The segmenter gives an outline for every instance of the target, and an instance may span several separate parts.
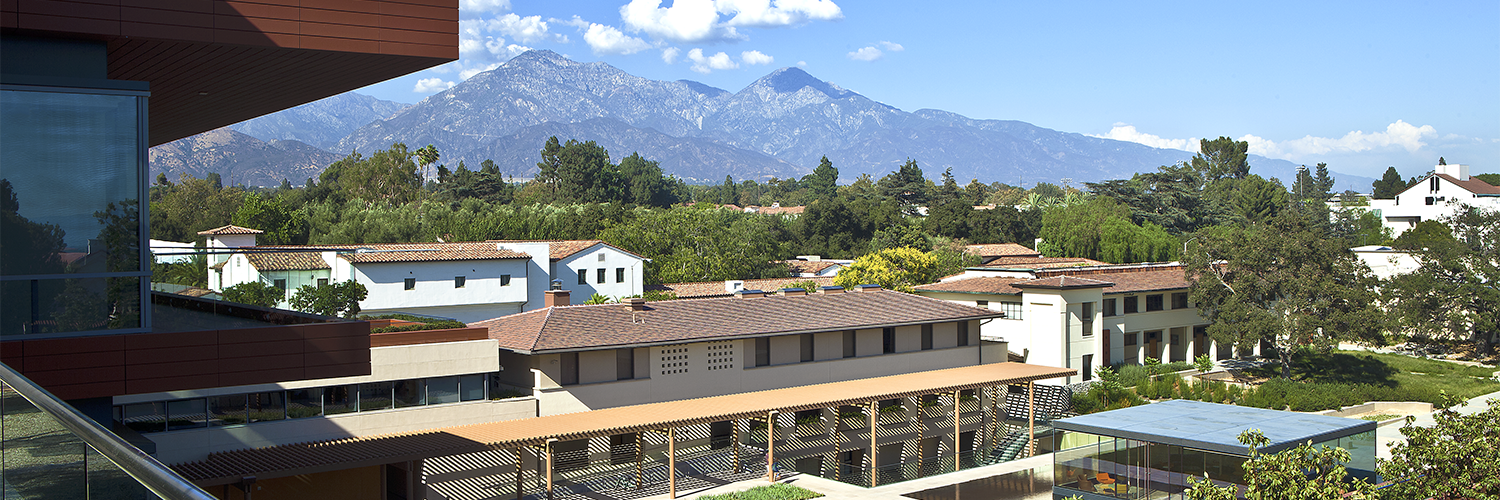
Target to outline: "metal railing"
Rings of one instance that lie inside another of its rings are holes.
[[[155,459],[4,364],[0,363],[0,437],[0,493],[6,498],[38,498],[121,499],[214,500],[213,496],[180,476]]]

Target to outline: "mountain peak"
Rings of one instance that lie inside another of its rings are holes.
[[[533,49],[522,53],[514,57],[506,63],[508,65],[513,63],[520,64],[547,64],[557,66],[574,66],[582,64],[565,57],[551,50],[543,49]]]
[[[796,67],[786,67],[774,71],[751,84],[751,87],[767,88],[776,93],[780,94],[797,92],[805,87],[810,87],[832,98],[838,99],[854,93],[830,83],[820,80],[801,69]]]

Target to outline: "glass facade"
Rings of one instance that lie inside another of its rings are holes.
[[[73,334],[79,332],[120,333],[146,330],[150,322],[145,309],[150,270],[142,257],[147,233],[141,205],[145,164],[145,92],[6,85],[0,88],[0,123],[6,124],[0,145],[6,156],[0,162],[0,304],[0,339]]]

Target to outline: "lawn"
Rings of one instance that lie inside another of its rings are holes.
[[[1349,351],[1337,351],[1329,353],[1309,353],[1294,357],[1291,382],[1278,380],[1281,370],[1280,363],[1269,364],[1251,372],[1252,375],[1272,378],[1244,402],[1253,406],[1277,408],[1288,406],[1297,411],[1311,411],[1334,408],[1372,401],[1414,401],[1439,402],[1438,394],[1443,391],[1466,399],[1500,390],[1500,383],[1492,377],[1496,369],[1468,366],[1450,362],[1396,355]]]

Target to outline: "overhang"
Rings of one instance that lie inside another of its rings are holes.
[[[1264,453],[1275,453],[1310,441],[1317,443],[1375,430],[1378,424],[1373,421],[1183,400],[1172,400],[1164,402],[1137,406],[1058,420],[1053,423],[1055,429],[1180,446],[1246,457],[1249,449],[1237,439],[1242,432],[1258,428],[1271,443],[1258,449]]]
[[[484,451],[546,444],[547,440],[574,440],[767,415],[769,411],[787,412],[867,403],[873,401],[1074,376],[1077,370],[1016,363],[997,363],[720,396],[631,406],[388,435],[268,447],[209,454],[208,460],[174,465],[173,470],[201,486],[228,484],[248,475],[265,479]]]

